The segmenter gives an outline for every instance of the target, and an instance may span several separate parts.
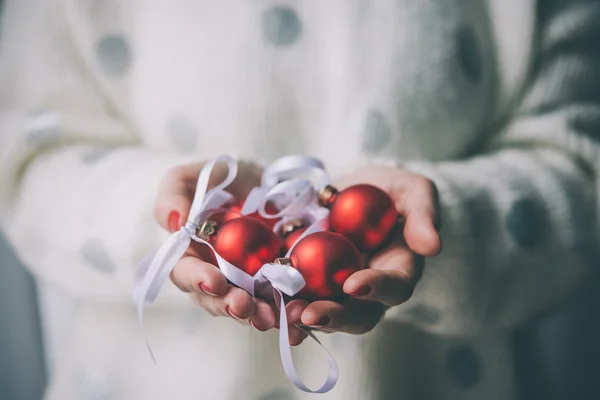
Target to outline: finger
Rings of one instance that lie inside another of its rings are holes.
[[[404,218],[404,237],[409,248],[415,252],[424,256],[436,256],[441,250],[441,241],[438,231],[440,223],[438,193],[434,184],[429,180],[419,175],[408,173],[400,176],[403,182],[395,185],[391,195],[396,199],[396,206],[398,211]]]
[[[226,279],[218,268],[215,266],[192,256],[184,256],[177,264],[171,273],[171,279],[176,286],[182,291],[187,292],[200,291],[208,295],[217,296],[224,296],[228,289],[228,284]]]
[[[286,312],[288,321],[289,329],[288,335],[289,337],[289,341],[291,346],[296,346],[302,343],[305,338],[309,335],[300,328],[292,325],[296,324],[301,323],[301,318],[302,314],[305,309],[309,304],[306,300],[296,299],[289,302],[286,306]]]
[[[235,319],[240,320],[247,320],[255,314],[256,308],[256,303],[250,294],[242,289],[230,286],[228,292],[222,300],[224,308],[223,311]],[[217,298],[213,298],[217,303],[222,299]]]
[[[415,286],[415,281],[401,276],[390,271],[382,270],[367,269],[357,272],[351,276],[353,280],[344,284],[344,291],[354,297],[365,300],[376,301],[389,306],[393,306],[401,304],[407,301],[412,296]]]
[[[386,307],[382,303],[364,301],[354,299],[350,299],[343,304],[330,301],[317,301],[310,304],[304,311],[301,318],[302,322],[306,325],[327,331],[333,331],[354,334],[363,334],[373,329],[382,317]]]
[[[371,259],[370,268],[358,271],[350,276],[344,283],[343,289],[345,293],[360,299],[380,302],[390,307],[404,303],[412,296],[416,284],[421,276],[424,263],[424,259],[420,256],[416,255],[401,244],[397,243]]]
[[[250,324],[256,329],[260,331],[266,331],[275,327],[276,323],[276,317],[274,312],[271,306],[267,303],[259,299],[255,299],[255,304],[256,310],[254,315],[250,319]]]
[[[193,198],[194,186],[203,165],[199,163],[176,167],[171,169],[163,178],[160,184],[158,193],[154,209],[154,214],[155,218],[162,227],[167,230],[173,232],[177,230],[184,224],[187,219]]]
[[[308,334],[298,327],[294,326],[289,326],[288,336],[289,338],[289,342],[291,346],[297,346],[301,344],[308,336]]]
[[[255,314],[256,306],[251,296],[243,290],[237,287],[229,286],[225,296],[210,296],[200,292],[193,293],[194,302],[206,310],[214,316],[220,316],[231,317],[236,320],[245,324],[249,324],[248,318],[252,317]]]

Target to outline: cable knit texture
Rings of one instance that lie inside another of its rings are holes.
[[[341,368],[340,384],[322,399],[513,400],[517,391],[508,341],[511,330],[564,300],[588,277],[597,261],[600,110],[600,49],[598,45],[600,2],[581,0],[431,0],[227,1],[191,0],[131,2],[86,0],[8,0],[2,27],[0,69],[0,214],[3,226],[23,261],[41,282],[68,294],[78,305],[55,363],[47,399],[312,399],[293,388],[283,375],[278,357],[276,332],[259,333],[225,320],[209,318],[169,284],[146,320],[147,331],[159,358],[159,367],[152,366],[131,308],[131,286],[136,263],[166,238],[151,216],[159,178],[173,165],[223,154],[266,162],[284,154],[303,153],[323,158],[334,177],[365,164],[390,163],[425,175],[439,187],[444,249],[439,257],[429,260],[412,300],[389,310],[377,329],[364,336],[326,335],[325,344],[331,348]],[[309,342],[294,351],[301,372],[313,387],[324,377],[324,357]]]

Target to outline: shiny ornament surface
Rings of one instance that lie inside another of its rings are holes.
[[[362,257],[354,245],[347,239],[341,235],[331,232],[317,232],[308,235],[299,241],[290,254],[289,263],[301,273],[306,281],[306,285],[295,297],[311,301],[318,300],[330,300],[343,301],[347,296],[342,290],[345,280],[353,273],[363,268]]]
[[[205,244],[192,241],[189,252],[192,255],[204,261],[216,266],[217,262],[216,258],[212,250]]]
[[[336,192],[329,196],[324,205],[330,209],[329,220],[329,229],[344,236],[354,243],[361,252],[370,252],[384,244],[391,234],[396,224],[398,217],[394,202],[386,192],[374,186],[365,184],[359,184],[347,188],[340,192]]]
[[[235,266],[253,276],[264,264],[272,262],[279,256],[281,245],[281,241],[273,231],[266,225],[258,219],[244,216],[226,221],[217,226],[215,233],[209,237],[209,241],[215,249],[217,253],[227,261]]]
[[[242,205],[238,204],[234,204],[228,207],[227,206],[228,211],[224,212],[220,220],[224,222],[237,218],[241,217]],[[254,212],[245,216],[257,219],[273,229],[279,220],[278,218],[265,218],[261,216],[258,212]],[[270,214],[276,214],[278,211],[276,207],[271,203],[266,203],[265,210]]]
[[[301,235],[306,231],[307,227],[298,227],[284,236],[283,241],[283,251],[282,251],[284,254],[288,252],[296,242]]]

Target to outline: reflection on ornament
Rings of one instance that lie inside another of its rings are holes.
[[[332,300],[343,301],[347,296],[342,289],[345,281],[351,274],[362,269],[363,265],[361,255],[353,244],[343,236],[332,232],[316,232],[308,235],[300,240],[293,249],[288,259],[278,259],[276,263],[290,265],[298,270],[302,275],[306,283],[305,287],[294,297],[311,301],[318,300]]]
[[[238,268],[251,275],[255,274],[264,264],[272,262],[279,254],[281,243],[276,234],[266,225],[256,218],[241,216],[241,217],[229,220],[220,224],[214,221],[206,221],[198,228],[197,236],[210,243],[221,257]]]
[[[319,201],[322,206],[329,209],[329,229],[344,236],[354,243],[361,252],[371,252],[384,244],[391,234],[396,224],[398,217],[394,202],[386,192],[374,186],[366,184],[359,184],[347,188],[339,192],[331,186],[327,186],[320,194]]]

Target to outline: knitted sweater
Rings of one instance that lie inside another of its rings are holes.
[[[463,399],[510,400],[518,395],[508,341],[512,329],[567,298],[597,266],[600,105],[600,49],[594,41],[600,31],[600,4],[593,1],[541,0],[359,0],[299,1],[185,0],[130,2],[111,0],[8,0],[2,27],[0,62],[0,220],[25,265],[43,282],[69,295],[78,305],[55,363],[47,399],[305,399],[284,377],[278,358],[276,332],[260,333],[225,320],[208,317],[172,286],[167,287],[155,307],[148,311],[146,326],[160,363],[152,365],[135,320],[130,299],[135,264],[167,237],[152,218],[152,206],[160,178],[171,166],[227,154],[264,163],[291,152],[321,157],[334,177],[367,163],[391,163],[425,175],[434,181],[440,192],[443,252],[429,261],[412,299],[389,310],[375,331],[359,336],[333,334],[323,337],[341,365],[339,385],[324,399]],[[314,387],[324,375],[324,357],[308,342],[294,351],[302,376]]]

